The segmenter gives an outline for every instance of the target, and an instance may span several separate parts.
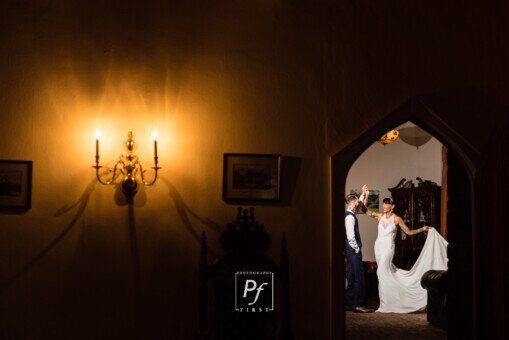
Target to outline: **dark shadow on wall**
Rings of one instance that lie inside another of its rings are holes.
[[[187,229],[199,245],[201,241],[201,232],[198,232],[191,221],[191,217],[197,219],[201,224],[205,225],[208,229],[213,231],[218,234],[224,229],[221,226],[215,222],[207,218],[203,218],[199,216],[191,210],[180,194],[177,190],[167,179],[160,177],[160,180],[164,182],[168,188],[169,194],[173,201],[178,214]],[[211,254],[216,257],[218,256],[213,250],[209,248],[208,251]]]
[[[15,274],[4,282],[0,284],[0,294],[4,293],[9,288],[19,279],[38,263],[41,260],[72,230],[76,223],[82,215],[88,203],[91,193],[95,190],[96,179],[94,178],[87,186],[80,198],[73,204],[69,206],[66,205],[55,212],[54,217],[58,217],[78,207],[78,208],[74,216],[70,222],[60,234],[26,264]]]
[[[134,212],[134,204],[132,200],[128,200],[128,211],[129,235],[131,256],[132,268],[133,281],[134,295],[134,320],[139,320],[140,315],[141,297],[141,278],[140,261],[138,244]],[[138,333],[138,327],[135,327],[135,328]],[[136,334],[137,338],[140,334]]]

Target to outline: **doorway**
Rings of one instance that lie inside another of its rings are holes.
[[[469,156],[470,150],[452,128],[444,124],[442,120],[419,101],[409,101],[390,114],[382,121],[332,157],[332,244],[331,317],[331,339],[345,339],[345,331],[346,327],[344,301],[345,272],[343,251],[344,237],[344,198],[346,191],[346,180],[351,167],[359,156],[383,134],[407,121],[413,122],[428,132],[448,148],[447,161],[449,167],[448,184],[447,224],[449,269],[448,274],[447,305],[449,338],[471,338],[475,327],[473,313],[475,295],[472,289],[475,276],[472,267],[472,260],[475,253],[472,242],[472,236],[475,226],[470,213],[473,208],[473,166]],[[467,323],[472,327],[464,327]]]

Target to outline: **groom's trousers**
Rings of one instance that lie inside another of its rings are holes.
[[[346,272],[347,284],[345,302],[346,306],[355,306],[357,307],[366,305],[365,298],[365,280],[363,267],[362,260],[362,250],[357,253],[348,245],[345,245],[345,251],[347,259],[347,274]]]

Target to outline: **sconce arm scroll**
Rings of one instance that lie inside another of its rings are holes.
[[[97,162],[95,166],[91,166],[96,169],[96,175],[97,179],[100,183],[104,185],[108,185],[112,184],[115,179],[118,166],[121,162],[119,161],[117,161],[114,166],[113,170],[109,169],[109,172],[113,174],[112,175],[110,179],[106,181],[103,181],[100,176],[99,171],[100,168],[103,168],[103,166],[100,166],[98,162]]]
[[[141,163],[138,163],[138,165],[140,169],[140,173],[142,181],[145,184],[143,185],[149,186],[153,185],[156,181],[158,176],[158,170],[162,168],[160,167],[158,167],[157,164],[157,157],[155,157],[155,166],[150,168],[154,169],[155,172],[153,180],[149,182],[145,180],[145,178],[144,174],[146,171],[147,170],[143,170]]]

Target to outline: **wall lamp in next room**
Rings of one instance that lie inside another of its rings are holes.
[[[105,181],[101,178],[99,171],[102,167],[99,163],[99,142],[101,135],[100,130],[95,130],[96,144],[96,153],[95,157],[96,161],[96,165],[92,167],[96,169],[96,177],[100,183],[106,185],[115,184],[116,179],[120,176],[122,177],[121,184],[122,191],[128,200],[132,200],[139,187],[138,180],[145,185],[150,186],[156,183],[158,171],[162,167],[158,167],[157,142],[158,133],[155,130],[151,133],[154,140],[154,161],[155,165],[152,167],[155,173],[153,178],[150,182],[145,179],[145,171],[141,163],[138,158],[134,153],[136,149],[136,144],[133,138],[133,133],[129,131],[127,139],[124,143],[126,154],[120,156],[113,167],[113,169],[108,169],[109,179]]]

